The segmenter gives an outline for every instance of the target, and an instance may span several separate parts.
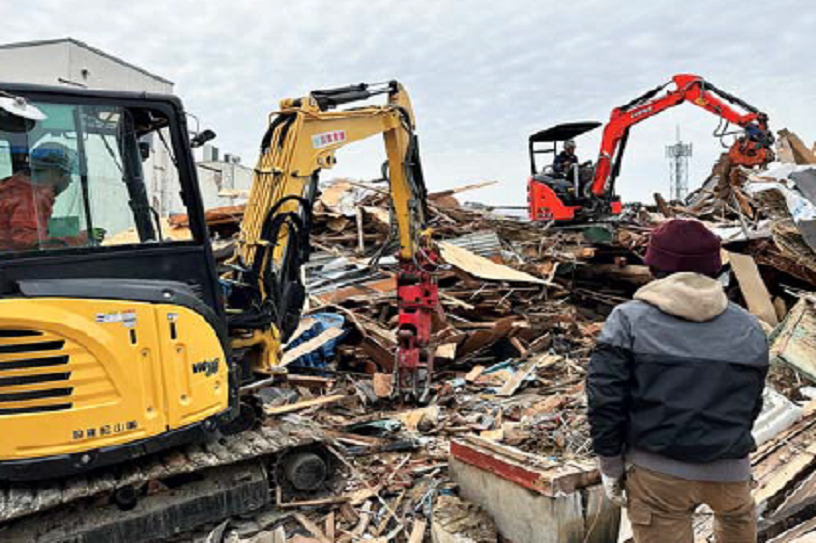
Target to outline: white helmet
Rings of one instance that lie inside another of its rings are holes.
[[[574,140],[573,139],[569,139],[564,142],[564,148],[567,149],[574,149],[576,148],[576,144]]]

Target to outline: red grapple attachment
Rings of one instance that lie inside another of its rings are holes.
[[[397,289],[399,317],[397,335],[398,343],[397,358],[394,370],[394,393],[407,401],[427,402],[429,396],[433,369],[434,350],[430,344],[433,320],[433,315],[439,311],[438,287],[435,270],[438,265],[438,256],[435,250],[427,250],[419,254],[415,260],[401,260],[397,281]]]

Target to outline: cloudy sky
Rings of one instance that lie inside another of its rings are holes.
[[[484,180],[498,180],[498,186],[469,193],[465,198],[497,204],[523,205],[528,167],[526,140],[528,134],[556,123],[578,120],[607,120],[611,109],[680,73],[696,73],[769,113],[773,129],[789,127],[810,144],[816,137],[816,72],[812,56],[816,50],[816,8],[811,0],[739,3],[714,0],[702,1],[502,0],[413,0],[402,2],[378,0],[169,1],[113,2],[93,1],[0,0],[4,13],[3,42],[69,37],[79,39],[171,80],[190,111],[218,133],[218,147],[242,155],[245,163],[253,164],[268,115],[281,98],[305,95],[310,89],[400,79],[411,94],[417,116],[426,175],[431,191]],[[632,132],[619,186],[624,198],[650,200],[654,191],[668,192],[668,168],[664,149],[680,126],[683,139],[695,145],[690,167],[690,185],[696,188],[721,150],[719,141],[711,136],[718,118],[687,103],[636,126]],[[341,151],[337,168],[323,176],[375,177],[383,157],[378,141]],[[581,160],[595,159],[600,141],[600,129],[578,141]]]

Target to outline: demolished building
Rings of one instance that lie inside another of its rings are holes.
[[[392,399],[392,372],[397,345],[392,220],[387,197],[377,184],[342,179],[326,186],[313,212],[312,246],[317,250],[305,272],[309,311],[290,340],[279,372],[263,384],[264,412],[290,424],[311,424],[329,439],[341,481],[310,496],[273,496],[238,514],[226,509],[220,515],[175,536],[177,541],[380,542],[612,541],[619,530],[619,514],[603,497],[590,447],[584,389],[587,361],[606,315],[652,278],[642,260],[651,230],[670,217],[691,217],[703,221],[722,238],[727,269],[723,277],[729,297],[757,315],[768,331],[773,360],[763,416],[754,431],[759,447],[752,457],[762,541],[793,542],[816,532],[816,364],[816,245],[813,238],[816,215],[816,157],[796,137],[782,132],[780,160],[764,171],[740,170],[737,176],[724,181],[715,167],[711,177],[687,201],[630,207],[619,221],[566,228],[505,217],[458,204],[457,195],[470,187],[429,195],[431,220],[444,264],[437,276],[445,319],[440,316],[434,330],[437,364],[431,405],[405,406]],[[223,254],[227,254],[244,209],[240,206],[208,210],[207,223]],[[699,513],[698,541],[710,540],[711,515]],[[186,217],[174,216],[167,227],[182,236]]]

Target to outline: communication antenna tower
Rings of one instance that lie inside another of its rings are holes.
[[[676,129],[676,144],[666,146],[666,155],[669,161],[670,177],[670,181],[669,196],[672,201],[684,201],[688,193],[688,163],[689,159],[692,155],[692,144],[682,142],[680,135],[679,125]]]

